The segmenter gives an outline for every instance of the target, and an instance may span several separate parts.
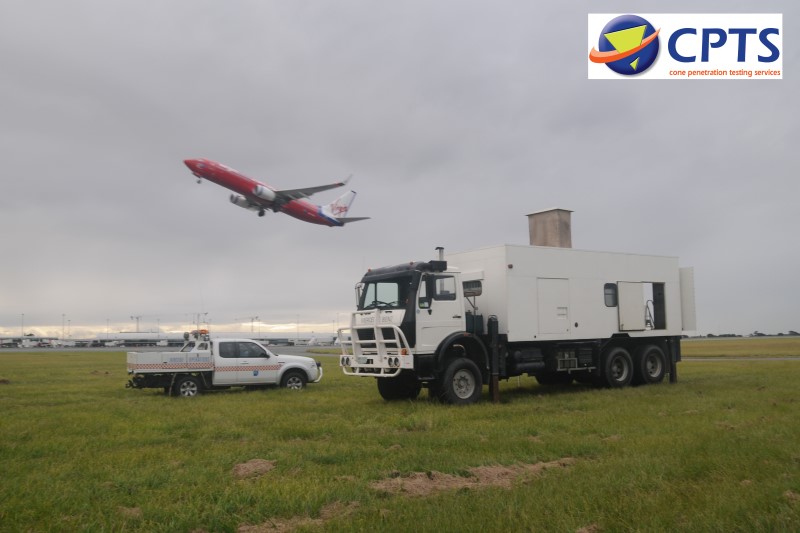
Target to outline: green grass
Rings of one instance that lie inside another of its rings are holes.
[[[800,421],[797,415],[800,361],[733,361],[680,363],[678,383],[618,390],[539,387],[532,378],[512,379],[502,385],[502,401],[458,408],[427,401],[383,403],[372,380],[342,376],[334,357],[320,356],[326,374],[322,382],[299,392],[280,390],[218,392],[191,399],[169,398],[155,391],[127,390],[124,353],[0,353],[0,402],[0,531],[235,531],[244,525],[295,527],[297,531],[568,531],[594,527],[594,531],[797,531],[800,527]],[[421,472],[471,476],[469,469],[479,466],[532,464],[573,457],[572,465],[514,479],[510,488],[476,484],[475,488],[439,491],[421,497],[373,490],[371,482]],[[239,480],[231,473],[235,465],[257,458],[276,461],[275,469],[260,477]]]
[[[686,339],[681,342],[682,355],[688,357],[776,357],[795,356],[800,357],[800,336],[779,336],[777,337],[713,338]]]

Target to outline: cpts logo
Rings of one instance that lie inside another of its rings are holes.
[[[782,79],[782,14],[738,14],[588,14],[588,79]]]
[[[623,15],[615,18],[607,23],[601,32],[597,49],[593,48],[589,55],[590,62],[603,64],[616,73],[627,76],[641,73],[647,70],[655,61],[658,56],[659,48],[658,34],[660,30],[655,29],[646,19],[635,15]]]

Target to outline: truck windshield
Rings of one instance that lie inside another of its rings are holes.
[[[358,310],[366,310],[378,308],[383,309],[404,309],[406,305],[409,291],[410,278],[406,277],[398,278],[367,282],[364,284],[360,294]]]

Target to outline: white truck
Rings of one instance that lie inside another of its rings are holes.
[[[322,366],[311,357],[283,355],[276,355],[259,343],[251,339],[211,338],[206,329],[184,334],[185,342],[180,351],[162,352],[127,352],[127,367],[130,378],[126,388],[163,388],[165,393],[175,396],[192,397],[203,391],[228,388],[236,386],[259,387],[278,385],[292,389],[303,389],[308,382],[319,382],[323,376]]]
[[[684,330],[695,330],[693,270],[679,268],[677,258],[669,257],[588,251],[546,246],[501,245],[444,256],[441,248],[438,260],[410,263],[369,270],[357,286],[357,309],[351,316],[350,327],[338,331],[342,348],[340,366],[346,375],[377,378],[377,389],[385,400],[416,398],[423,386],[445,403],[466,404],[480,400],[483,384],[490,382],[494,399],[498,398],[497,380],[528,374],[543,384],[570,384],[573,380],[611,387],[661,382],[668,373],[672,382],[677,380],[676,363],[681,359],[680,340]]]

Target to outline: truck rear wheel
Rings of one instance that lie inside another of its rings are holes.
[[[632,359],[627,350],[621,347],[611,348],[605,357],[604,372],[604,376],[605,383],[608,387],[615,388],[623,387],[629,384],[633,376],[633,364]]]
[[[297,370],[293,370],[286,372],[281,380],[281,387],[282,387],[294,390],[299,390],[304,388],[307,382],[307,378],[304,372]]]
[[[191,376],[186,376],[179,379],[174,386],[173,391],[173,395],[184,397],[193,397],[199,395],[201,390],[201,383],[198,377]]]
[[[475,403],[479,400],[482,393],[482,376],[479,368],[473,361],[462,357],[454,359],[450,362],[446,369],[441,383],[440,392],[440,400],[444,402],[452,404],[463,405]]]
[[[417,380],[415,373],[408,371],[401,371],[399,376],[392,378],[376,378],[378,390],[382,398],[387,401],[411,399],[416,399],[420,393],[421,385]]]
[[[636,350],[634,360],[634,371],[633,384],[650,384],[659,383],[663,380],[666,373],[666,359],[662,350],[657,345],[647,345]]]

